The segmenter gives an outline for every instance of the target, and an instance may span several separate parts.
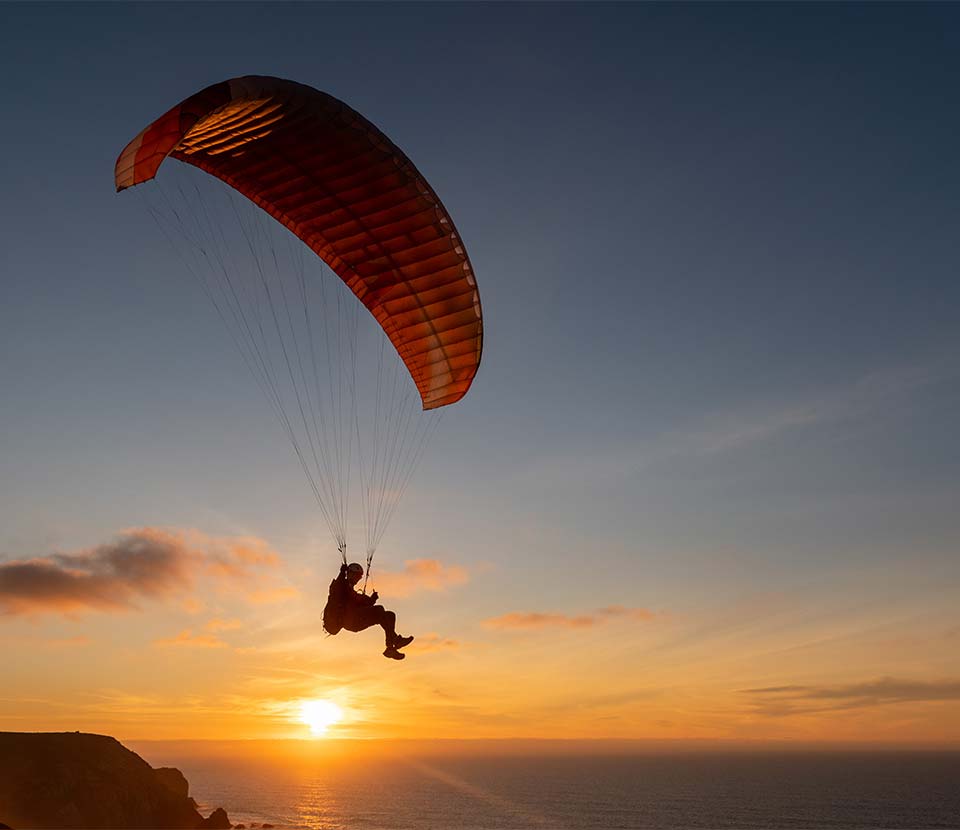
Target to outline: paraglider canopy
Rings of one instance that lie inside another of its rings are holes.
[[[118,192],[152,179],[168,157],[186,163],[175,166],[191,180],[174,187],[181,198],[172,200],[160,180],[179,178],[168,173],[141,190],[151,214],[207,294],[280,421],[346,564],[351,482],[358,488],[366,533],[367,577],[373,554],[444,410],[467,394],[479,367],[483,334],[480,301],[470,261],[452,219],[429,184],[403,152],[373,124],[343,102],[307,86],[273,77],[247,76],[215,84],[187,98],[151,123],[123,149],[114,168]],[[366,350],[360,332],[361,303],[374,317],[367,322],[378,343]],[[363,356],[375,357],[376,372],[357,372]]]
[[[416,384],[425,411],[457,402],[466,394],[478,370],[482,346],[482,314],[472,267],[450,216],[431,187],[404,153],[368,120],[338,99],[297,82],[262,76],[245,76],[213,85],[182,101],[143,130],[121,153],[114,168],[117,191],[151,180],[167,156],[189,163],[226,182],[288,228],[328,264],[379,322]]]

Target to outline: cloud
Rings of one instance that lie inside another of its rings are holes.
[[[213,632],[219,631],[234,630],[242,627],[241,621],[236,619],[226,620],[218,618],[215,618],[208,621],[204,626],[205,630]]]
[[[561,613],[513,612],[485,620],[482,624],[488,628],[506,630],[522,630],[556,628],[590,628],[617,619],[624,619],[639,622],[651,621],[658,616],[655,612],[642,608],[629,608],[622,606],[608,606],[590,613],[573,616]]]
[[[155,645],[162,647],[214,648],[222,648],[227,646],[227,643],[220,639],[214,634],[194,634],[191,629],[184,629],[173,637],[159,639],[155,641]]]
[[[915,392],[956,375],[957,366],[898,366],[870,372],[850,383],[826,391],[821,395],[774,410],[749,414],[742,413],[713,422],[704,429],[674,436],[674,449],[695,454],[709,454],[726,452],[767,440],[787,431],[841,421],[852,421],[870,416],[879,410],[889,408],[895,401],[909,398]]]
[[[876,680],[836,686],[785,685],[741,690],[741,693],[753,696],[755,709],[758,714],[774,717],[831,711],[868,708],[892,704],[943,701],[960,701],[960,680],[918,681],[884,677]]]
[[[402,572],[376,571],[374,578],[378,589],[393,596],[408,596],[419,591],[428,591],[441,592],[452,586],[464,584],[468,581],[469,575],[467,569],[457,566],[446,566],[436,559],[415,559],[405,561],[405,566]]]
[[[246,595],[249,602],[256,605],[271,604],[280,602],[298,597],[300,593],[297,589],[290,586],[281,586],[277,587],[258,589],[251,591]]]
[[[13,615],[57,613],[68,615],[91,611],[112,612],[136,609],[143,600],[161,601],[173,598],[189,602],[189,594],[200,578],[211,579],[218,588],[256,583],[262,588],[264,569],[276,567],[279,558],[260,539],[211,537],[194,530],[177,531],[146,527],[126,530],[109,542],[74,553],[56,553],[48,556],[0,563],[0,614]]]
[[[651,621],[660,615],[648,609],[642,608],[630,608],[617,605],[602,608],[595,612],[597,617],[601,619],[626,618],[634,621],[643,622]]]
[[[404,651],[421,654],[443,651],[451,651],[460,649],[461,645],[458,641],[442,637],[434,631],[426,634],[417,636],[413,643],[408,646]]]
[[[531,486],[543,487],[543,481],[558,482],[609,479],[617,481],[642,469],[656,468],[686,460],[694,461],[743,451],[804,431],[837,424],[852,424],[889,413],[899,406],[912,403],[916,395],[956,378],[960,369],[953,357],[939,359],[926,365],[896,365],[878,369],[820,389],[815,393],[788,401],[772,401],[734,410],[712,412],[691,423],[671,429],[628,450],[620,446],[604,451],[590,444],[589,453],[555,454],[527,468],[525,474]]]
[[[259,568],[275,568],[279,563],[279,556],[262,540],[250,537],[237,537],[225,538],[203,537],[202,544],[205,552],[204,561],[206,572],[216,577],[228,579],[243,579]]]
[[[596,624],[596,618],[591,615],[569,616],[564,614],[554,613],[524,612],[511,612],[498,617],[485,620],[482,625],[489,628],[508,629],[529,629],[555,627],[590,627]]]
[[[55,648],[68,648],[83,647],[88,645],[92,642],[88,636],[80,636],[61,638],[46,640],[44,643],[45,646]]]

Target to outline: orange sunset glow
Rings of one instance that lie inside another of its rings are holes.
[[[700,609],[610,605],[559,611],[519,612],[494,606],[478,620],[462,620],[457,609],[467,593],[493,591],[505,576],[502,569],[418,559],[374,574],[378,585],[403,585],[393,603],[400,619],[421,616],[438,631],[419,631],[408,660],[392,674],[367,664],[376,634],[331,638],[318,629],[316,599],[304,587],[325,577],[312,567],[297,567],[262,540],[151,528],[125,531],[105,545],[6,566],[39,586],[28,596],[4,597],[3,651],[19,668],[6,684],[5,726],[28,725],[41,713],[51,729],[67,730],[79,721],[90,731],[155,739],[169,736],[172,723],[194,738],[285,738],[335,731],[340,738],[549,738],[561,731],[566,738],[772,740],[914,743],[939,742],[960,734],[960,718],[947,683],[925,674],[943,652],[936,626],[949,630],[950,594],[921,578],[930,602],[923,615],[910,618],[897,609],[893,584],[880,572],[873,583],[852,577],[819,593],[819,614],[810,615],[805,596],[749,596]],[[845,598],[855,589],[888,597],[877,608],[848,606]],[[49,661],[57,661],[60,681],[43,692]],[[110,567],[121,554],[137,565],[124,574]],[[897,672],[890,671],[891,655],[898,655]]]
[[[325,700],[304,701],[301,707],[300,713],[302,722],[309,726],[313,735],[324,735],[328,728],[342,720],[344,716],[342,709],[335,703]]]

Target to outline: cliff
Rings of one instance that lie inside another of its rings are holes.
[[[229,820],[221,809],[205,821],[188,795],[188,783],[178,769],[153,769],[139,756],[109,736],[75,733],[18,733],[0,732],[0,821],[18,830],[33,828],[61,828],[65,830],[82,830],[86,828],[112,828],[190,830],[197,828],[230,828]]]

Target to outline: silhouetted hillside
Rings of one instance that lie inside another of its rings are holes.
[[[140,756],[124,747],[113,737],[76,733],[18,733],[0,732],[0,821],[18,830],[33,828],[60,828],[68,830],[127,828],[185,830],[204,828],[216,830],[230,827],[226,814],[218,809],[207,821],[201,816],[188,792],[188,783],[178,769],[152,769]]]

